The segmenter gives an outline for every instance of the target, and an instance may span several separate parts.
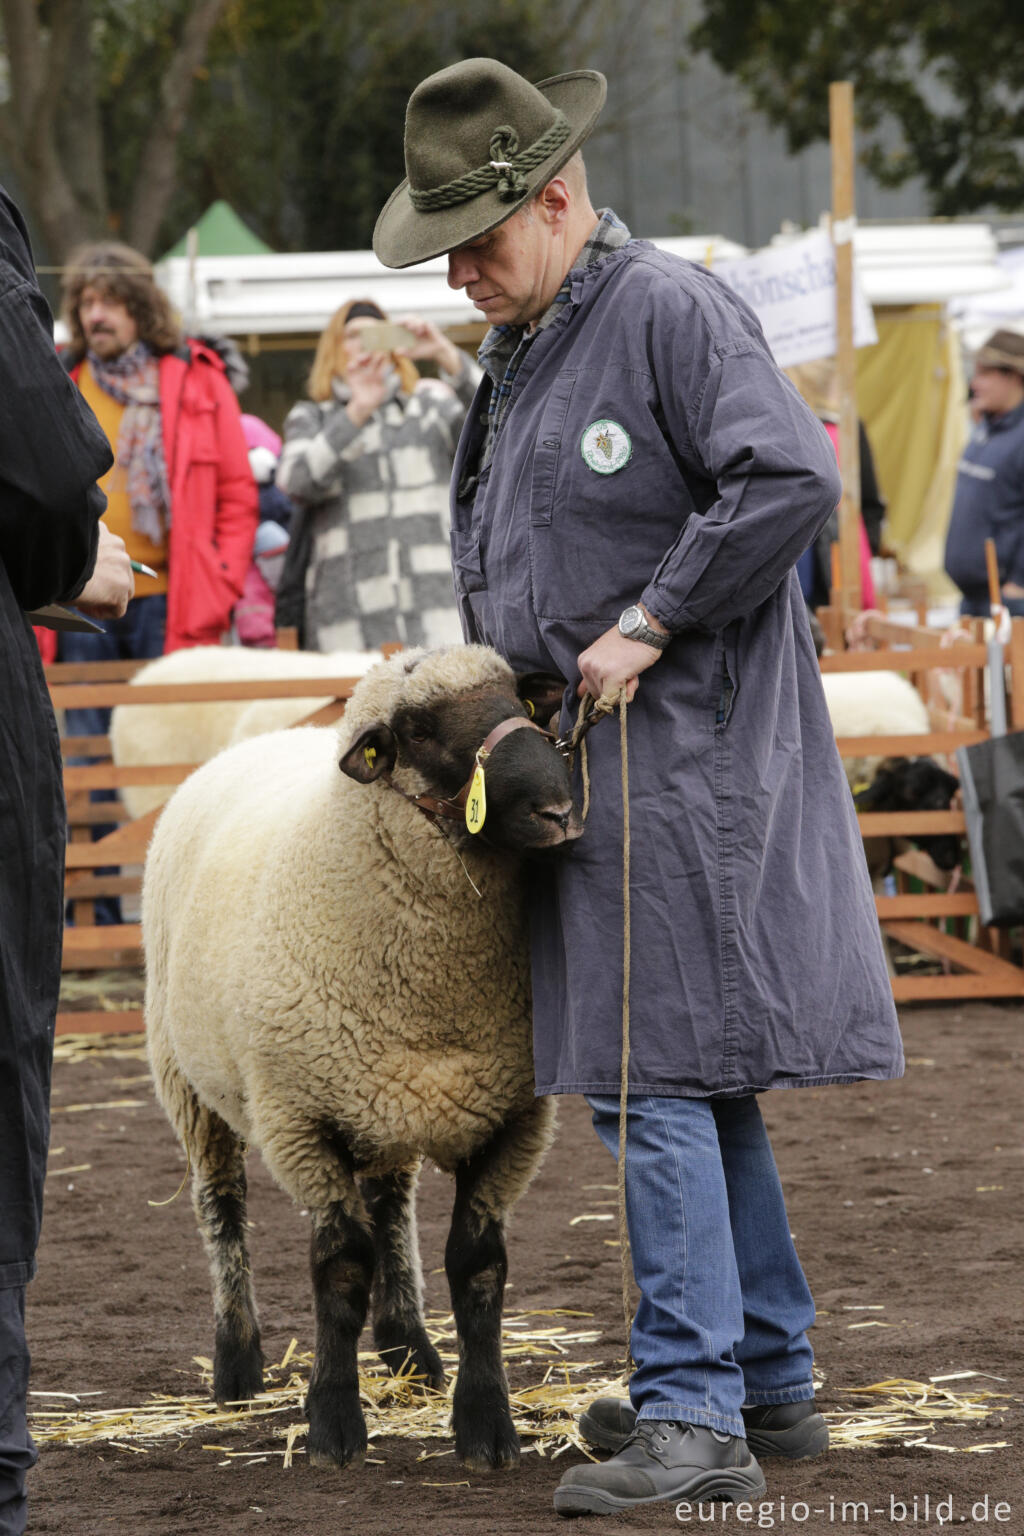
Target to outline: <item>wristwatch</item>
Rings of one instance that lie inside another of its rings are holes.
[[[662,634],[649,625],[641,608],[635,604],[623,610],[618,622],[619,632],[626,638],[647,644],[660,651],[665,649],[671,637],[669,634]]]

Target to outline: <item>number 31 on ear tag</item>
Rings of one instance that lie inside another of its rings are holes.
[[[465,809],[466,824],[470,833],[475,834],[481,832],[486,816],[486,804],[485,781],[483,764],[478,761],[470,786]]]

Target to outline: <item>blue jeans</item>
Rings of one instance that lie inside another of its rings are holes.
[[[626,1155],[626,1205],[634,1273],[641,1294],[630,1341],[636,1366],[629,1393],[640,1418],[688,1422],[743,1436],[742,1406],[802,1401],[813,1397],[812,1352],[806,1332],[814,1320],[814,1304],[791,1238],[780,1181],[757,1100],[753,1095],[715,1099],[629,1096]],[[619,1101],[611,1096],[587,1096],[597,1133],[614,1156],[618,1153]]]
[[[62,632],[60,639],[60,661],[80,663],[130,659],[143,660],[154,659],[163,653],[166,623],[166,594],[157,594],[133,599],[121,619],[105,620],[103,632]],[[66,713],[66,735],[107,735],[112,711],[103,707],[92,706],[70,709]],[[99,897],[95,904],[95,920],[98,925],[116,924],[121,922],[120,900],[116,897]],[[90,792],[90,800],[95,803],[116,800],[116,792],[112,790],[95,790]],[[105,825],[93,828],[92,841],[96,841],[113,830],[113,826]],[[88,764],[97,759],[74,757],[68,759],[69,766]],[[113,869],[97,870],[98,874],[113,873]]]

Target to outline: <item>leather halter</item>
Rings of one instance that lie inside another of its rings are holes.
[[[381,776],[390,788],[414,805],[435,826],[440,818],[455,821],[464,821],[466,803],[473,777],[473,772],[455,796],[447,799],[424,794],[412,795],[401,789],[388,773]],[[553,735],[525,717],[513,716],[502,721],[491,730],[474,756],[474,770],[486,762],[497,743],[512,732],[526,727],[536,731],[554,744],[555,740]]]

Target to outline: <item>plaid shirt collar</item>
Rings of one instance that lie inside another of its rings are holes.
[[[480,461],[481,469],[489,462],[497,433],[506,415],[515,378],[533,339],[550,325],[570,297],[573,273],[592,265],[626,244],[632,238],[626,225],[608,208],[600,211],[600,217],[583,246],[578,258],[549,306],[531,331],[523,327],[495,326],[489,330],[478,352],[478,362],[491,379],[492,387],[488,408],[488,425]]]

